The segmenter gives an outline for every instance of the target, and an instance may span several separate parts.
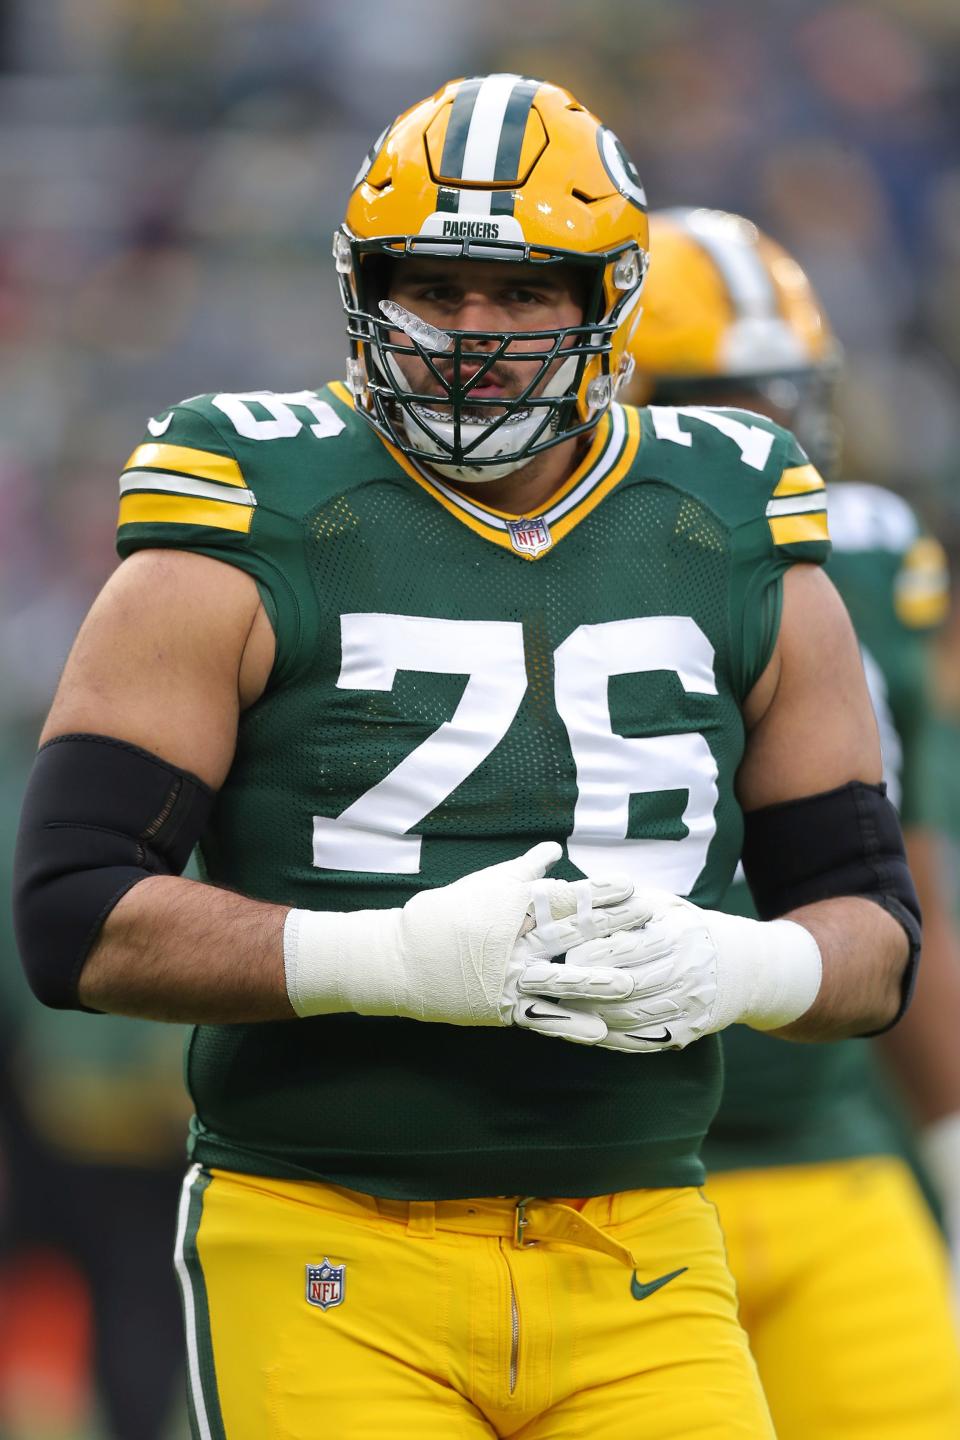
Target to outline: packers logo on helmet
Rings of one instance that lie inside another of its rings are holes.
[[[460,481],[488,481],[518,468],[539,452],[593,428],[632,367],[627,345],[646,268],[647,226],[644,192],[637,172],[617,137],[562,88],[515,74],[496,74],[454,81],[400,116],[376,142],[361,165],[334,248],[351,349],[347,373],[359,414],[406,455]],[[584,299],[582,323],[550,330],[498,332],[439,330],[389,300],[385,266],[413,256],[574,267]],[[491,400],[470,394],[480,376],[511,361],[540,362],[519,395]],[[396,358],[404,354],[419,356],[439,385],[440,395],[414,392]],[[521,354],[510,348],[519,337],[526,343]]]
[[[650,218],[650,274],[645,286],[643,314],[629,345],[636,365],[630,397],[635,403],[682,404],[747,403],[753,396],[760,408],[771,407],[795,431],[825,474],[833,467],[838,435],[833,394],[842,356],[820,303],[803,269],[784,249],[742,216],[708,209],[678,208],[654,213]]]

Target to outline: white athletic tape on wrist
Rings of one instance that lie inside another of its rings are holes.
[[[561,856],[560,847],[547,841],[510,861],[468,875],[450,885],[417,893],[403,908],[349,912],[290,911],[284,927],[284,972],[291,1006],[299,1016],[347,1012],[406,1016],[419,1020],[472,1025],[527,1024],[529,1007],[521,1007],[522,982],[530,962],[543,960],[559,995],[576,995],[598,1005],[623,997],[631,982],[618,972],[583,975],[548,962],[585,938],[639,923],[644,915],[631,902],[633,884],[625,877],[573,883],[544,878],[544,870]],[[596,1040],[605,1033],[605,1025],[582,1024],[580,1040]],[[577,1016],[569,1015],[572,1039]],[[548,1019],[561,1019],[555,1008]]]
[[[789,920],[759,921],[709,910],[705,914],[711,935],[718,950],[717,995],[713,1009],[711,1029],[721,1030],[731,1023],[742,1023],[759,1030],[774,1030],[790,1024],[807,1012],[816,999],[822,980],[822,958],[815,938],[805,927]]]
[[[340,912],[317,912],[291,909],[284,925],[284,963],[288,997],[297,1016],[348,1012],[371,1014],[408,1014],[412,1012],[398,1007],[407,999],[399,956],[398,924],[399,910]],[[362,967],[356,964],[357,953],[363,954]]]

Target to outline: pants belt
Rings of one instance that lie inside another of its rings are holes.
[[[383,1217],[405,1223],[409,1233],[423,1237],[442,1231],[508,1238],[518,1249],[538,1244],[562,1243],[598,1251],[635,1270],[637,1266],[632,1252],[570,1206],[536,1197],[525,1197],[520,1199],[428,1201],[408,1202],[376,1198],[376,1208]]]

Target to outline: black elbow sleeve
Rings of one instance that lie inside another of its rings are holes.
[[[901,925],[908,939],[909,954],[901,989],[901,1001],[891,1027],[907,1009],[913,990],[921,943],[921,909],[907,862],[898,815],[886,795],[886,786],[852,782],[837,789],[749,812],[746,816],[742,862],[761,920],[773,919],[789,911],[820,900],[844,896],[866,897],[886,909]]]
[[[207,821],[214,793],[196,777],[129,743],[99,735],[73,734],[56,737],[38,752],[24,797],[14,864],[13,915],[17,944],[30,987],[41,1002],[55,1008],[80,1008],[76,988],[84,962],[109,912],[132,886],[152,874],[180,874]]]

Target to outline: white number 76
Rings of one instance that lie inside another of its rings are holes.
[[[681,894],[690,893],[702,869],[716,828],[717,766],[704,736],[693,732],[627,739],[612,732],[606,686],[611,675],[665,670],[676,673],[685,692],[716,696],[712,645],[690,617],[646,617],[578,627],[555,651],[557,709],[567,729],[577,774],[578,795],[568,847],[569,858],[586,874],[622,869]],[[337,688],[390,691],[400,670],[469,676],[455,713],[337,817],[314,816],[313,863],[319,868],[414,875],[420,868],[421,837],[410,832],[483,762],[507,733],[527,689],[522,626],[515,622],[453,620],[383,614],[342,615],[342,662]],[[627,839],[630,794],[680,789],[689,792],[682,819],[688,833],[681,840]]]

